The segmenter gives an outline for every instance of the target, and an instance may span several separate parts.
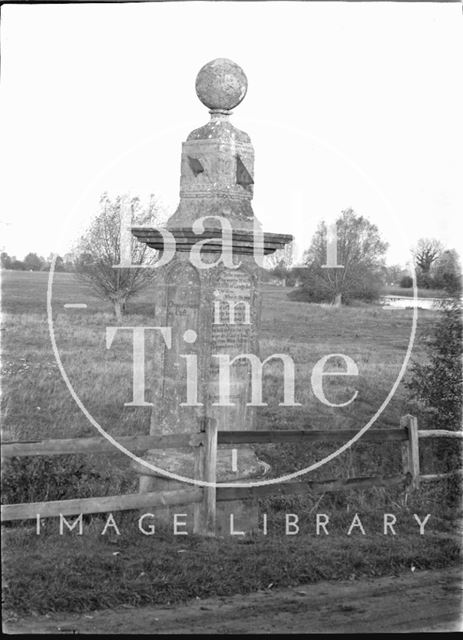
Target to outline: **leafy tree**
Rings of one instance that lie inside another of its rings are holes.
[[[23,264],[24,262],[24,270],[40,271],[44,263],[44,259],[39,257],[36,253],[28,253],[24,259]]]
[[[65,271],[63,259],[59,254],[56,258],[54,269],[55,272],[61,272]],[[50,270],[52,262],[54,259],[54,255],[50,254],[46,261],[44,261],[42,265],[41,270],[47,272]]]
[[[14,270],[24,270],[25,268],[25,266],[23,262],[19,260],[16,259],[16,257],[12,257],[11,264],[11,269]]]
[[[412,364],[409,378],[405,383],[410,393],[414,409],[420,414],[423,425],[435,429],[458,430],[462,429],[462,358],[463,352],[462,343],[462,311],[460,301],[456,298],[450,303],[444,304],[438,321],[428,337],[426,344],[426,358],[424,362],[417,361]],[[458,443],[442,438],[436,442],[436,454],[442,471],[456,470],[460,468],[461,460],[461,452]],[[454,482],[450,485],[450,501],[458,494],[458,484]]]
[[[72,253],[68,253],[63,256],[63,263],[64,271],[67,272],[74,272],[75,268],[75,255],[74,257]]]
[[[57,256],[55,264],[55,271],[58,272],[62,272],[65,270],[64,267],[64,262],[62,257],[61,256]]]
[[[342,268],[324,267],[327,263],[327,228],[325,223],[321,222],[304,257],[307,269],[301,273],[303,284],[291,296],[304,300],[317,302],[326,301],[337,304],[348,303],[355,299],[370,301],[378,297],[383,283],[384,273],[384,255],[388,245],[381,240],[377,226],[362,216],[358,215],[351,209],[345,209],[337,220],[337,250],[338,264],[343,265]]]
[[[412,397],[419,401],[421,406],[431,418],[434,428],[442,428],[456,430],[461,427],[462,409],[461,401],[462,381],[462,322],[460,305],[455,301],[443,308],[441,317],[435,326],[427,340],[426,345],[427,358],[425,362],[415,362],[411,368],[412,376],[407,385],[412,393]]]
[[[385,275],[386,284],[391,286],[398,285],[403,277],[407,275],[405,269],[397,264],[395,265],[386,266],[384,271]]]
[[[413,280],[411,276],[409,275],[405,275],[401,278],[400,283],[400,287],[403,288],[411,288],[413,285]]]
[[[12,258],[5,252],[1,252],[1,267],[5,269],[11,269],[12,262]]]
[[[138,198],[133,198],[129,201],[128,196],[119,196],[112,200],[104,193],[100,200],[100,212],[80,240],[76,249],[78,256],[75,267],[77,277],[86,282],[100,299],[110,301],[113,305],[115,317],[120,321],[129,299],[148,285],[155,275],[155,268],[115,268],[121,261],[121,248],[120,227],[122,207],[132,207],[132,224],[142,225],[153,224],[153,219],[160,215],[161,209],[157,201],[152,197],[147,208],[142,208]],[[132,265],[152,265],[157,259],[157,253],[132,237]]]
[[[445,289],[451,295],[461,292],[461,268],[459,258],[457,253],[454,249],[443,251],[432,267],[432,280],[434,288],[440,288]]]

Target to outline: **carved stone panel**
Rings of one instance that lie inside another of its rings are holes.
[[[172,344],[170,349],[166,347],[164,355],[161,418],[162,431],[167,432],[197,431],[197,407],[180,406],[187,401],[187,369],[186,360],[180,356],[187,354],[198,354],[201,347],[201,342],[198,329],[201,286],[197,271],[189,262],[181,260],[175,263],[166,275],[166,318],[165,325],[172,328]],[[187,330],[195,331],[199,338],[193,343],[185,342],[184,335]]]
[[[254,284],[251,274],[241,268],[236,270],[224,269],[216,280],[212,298],[213,304],[212,314],[213,320],[211,335],[211,354],[223,354],[229,356],[230,360],[242,354],[255,354],[255,333]],[[254,410],[247,406],[250,381],[250,364],[244,359],[240,359],[230,367],[230,383],[228,393],[230,402],[234,406],[220,406],[212,407],[214,417],[219,421],[219,430],[246,429],[252,428]],[[211,379],[209,389],[212,403],[220,403],[220,392],[219,359],[212,357],[210,367]]]

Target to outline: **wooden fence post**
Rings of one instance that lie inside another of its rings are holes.
[[[401,418],[401,426],[407,428],[408,440],[402,444],[402,458],[403,470],[405,474],[408,473],[411,475],[411,488],[415,489],[419,487],[420,479],[419,443],[419,441],[417,417],[410,415],[406,415]]]
[[[204,519],[203,514],[204,492],[204,488],[201,488],[202,494],[201,501],[193,506],[193,532],[199,534],[203,533],[203,525]],[[195,450],[194,467],[194,480],[202,480],[204,476],[204,454],[205,450],[204,443],[201,442]],[[206,432],[206,418],[200,418],[199,423],[200,433],[203,434]]]
[[[212,418],[202,418],[201,430],[205,432],[206,438],[205,444],[198,447],[198,451],[195,460],[195,478],[199,479],[212,483],[216,483],[217,440],[217,421]],[[195,505],[194,510],[194,533],[209,536],[215,536],[216,530],[216,486],[211,487],[207,486],[202,488],[203,494],[203,498],[201,503]]]

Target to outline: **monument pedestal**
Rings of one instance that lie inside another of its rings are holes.
[[[230,446],[218,447],[217,454],[216,479],[217,483],[227,483],[240,482],[264,476],[270,469],[268,464],[258,459],[252,448],[243,446],[237,448]],[[256,499],[243,500],[219,501],[216,508],[216,533],[221,536],[236,535],[248,535],[258,530],[258,507]],[[195,453],[190,450],[169,449],[162,451],[151,451],[143,458],[158,467],[189,478],[194,478]],[[187,524],[180,529],[191,534],[194,530],[196,504],[172,506],[156,508],[154,522],[173,530],[175,514],[186,514],[180,519]],[[147,475],[145,467],[135,462],[131,464],[140,475],[140,492],[166,492],[184,490],[192,485],[155,475]],[[232,460],[235,456],[237,461],[236,470],[233,470]]]
[[[216,535],[221,537],[250,535],[257,532],[259,528],[259,514],[257,498],[246,500],[234,500],[218,502],[216,508]],[[190,535],[195,534],[195,511],[198,507],[194,504],[188,504],[174,507],[156,507],[155,512],[145,508],[142,513],[154,513],[153,521],[156,527],[160,526],[173,533],[175,524],[175,516],[177,516],[178,532],[186,532]],[[159,478],[155,483],[144,484],[145,477],[141,477],[140,492],[165,491],[176,491],[185,489],[184,483]]]
[[[158,269],[154,326],[169,328],[170,338],[167,343],[157,334],[155,349],[157,379],[153,382],[153,408],[150,429],[152,435],[198,432],[201,419],[214,418],[218,431],[255,429],[255,412],[251,370],[258,360],[258,333],[260,325],[260,271],[254,252],[260,256],[273,252],[292,240],[292,236],[255,232],[261,228],[252,210],[254,163],[254,150],[248,135],[228,122],[231,110],[241,102],[247,91],[247,79],[241,68],[230,60],[218,59],[205,65],[197,75],[196,90],[199,99],[210,109],[211,121],[190,134],[182,149],[180,192],[180,204],[167,223],[167,229],[175,240],[175,253],[170,262]],[[258,459],[250,446],[222,446],[217,451],[217,483],[257,479],[269,472],[269,466]],[[228,503],[217,502],[217,533],[225,535],[238,532],[250,533],[258,528],[257,502],[234,500]],[[164,451],[148,451],[146,456],[157,468],[191,479],[195,478],[194,450],[171,449]],[[175,491],[189,486],[147,472],[147,468],[140,465],[136,469],[141,474],[140,491]],[[157,250],[166,251],[162,233],[155,229],[135,227],[131,231],[140,241]],[[194,505],[156,510],[157,518],[171,524],[174,513],[194,513]]]

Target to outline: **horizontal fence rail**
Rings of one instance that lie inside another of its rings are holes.
[[[182,489],[102,497],[98,497],[9,505],[2,506],[1,522],[49,517],[99,513],[194,504],[195,532],[210,536],[215,534],[216,502],[242,500],[271,495],[308,495],[362,488],[401,486],[407,490],[418,488],[421,481],[425,482],[444,479],[463,474],[462,470],[438,474],[420,474],[419,439],[424,438],[442,438],[463,439],[463,432],[446,430],[418,430],[416,417],[408,415],[402,418],[400,428],[384,429],[370,429],[361,438],[362,442],[401,442],[403,473],[392,477],[375,476],[315,481],[290,481],[253,487],[202,487],[192,486]],[[164,435],[122,436],[115,438],[120,445],[133,452],[180,447],[191,447],[196,451],[194,479],[216,483],[216,458],[218,445],[337,442],[347,442],[359,433],[355,430],[291,430],[217,431],[217,423],[211,419],[201,419],[199,432]],[[2,458],[75,454],[115,453],[114,444],[103,437],[9,442],[2,444]]]
[[[257,496],[262,497],[272,495],[307,495],[325,493],[345,490],[376,487],[386,487],[409,484],[409,477],[405,475],[399,475],[391,477],[385,477],[377,476],[342,479],[334,479],[322,481],[296,482],[291,482],[253,487],[231,487],[217,488],[217,501],[223,501],[241,499],[249,499]]]
[[[420,475],[420,481],[422,482],[446,479],[456,476],[463,476],[463,470],[459,469],[461,470],[457,470],[445,473],[435,474],[430,474]]]
[[[128,494],[117,496],[75,499],[46,502],[6,505],[2,507],[2,521],[34,519],[39,515],[43,517],[65,516],[81,514],[91,514],[138,509],[199,503],[202,499],[203,493],[201,488],[174,491]]]
[[[184,490],[130,494],[119,496],[73,499],[48,502],[26,503],[2,506],[2,521],[9,521],[34,519],[38,516],[42,518],[86,514],[92,514],[167,506],[176,506],[199,503],[203,500],[203,488],[193,488]],[[217,501],[243,500],[272,495],[306,495],[345,490],[372,487],[387,487],[407,484],[407,478],[402,475],[385,478],[376,476],[370,477],[351,478],[344,480],[335,479],[323,481],[301,482],[290,482],[282,484],[253,487],[219,487],[215,489]]]
[[[419,430],[417,435],[421,438],[437,438],[441,437],[459,439],[463,439],[463,431],[438,430],[433,430]]]
[[[256,444],[271,443],[289,443],[294,442],[298,443],[321,442],[344,442],[349,440],[358,435],[358,430],[327,430],[281,430],[233,431],[219,431],[218,444],[237,444],[252,443]],[[405,441],[408,437],[407,432],[405,428],[396,428],[394,429],[381,429],[369,430],[361,437],[362,441],[374,442],[397,441]]]
[[[276,443],[343,442],[348,441],[359,433],[355,430],[335,430],[331,431],[303,430],[259,430],[257,431],[219,431],[217,437],[217,444],[237,444],[252,443],[257,444]],[[113,453],[117,451],[113,443],[102,437],[85,438],[7,442],[2,445],[2,454],[3,458],[31,456],[99,453],[103,452]],[[176,447],[196,447],[206,443],[206,435],[202,433],[183,433],[179,434],[156,436],[121,436],[113,439],[130,451],[144,451],[148,449],[160,449]],[[362,437],[362,441],[372,442],[405,441],[409,438],[406,428],[368,430]]]
[[[54,455],[73,454],[112,453],[118,451],[114,444],[104,437],[93,437],[89,438],[79,438],[71,439],[7,442],[2,445],[2,457],[6,458],[13,457]],[[117,442],[127,449],[140,452],[156,448],[161,449],[175,447],[199,446],[205,442],[205,435],[201,433],[183,433],[169,435],[155,436],[151,435],[125,436],[114,438]]]

